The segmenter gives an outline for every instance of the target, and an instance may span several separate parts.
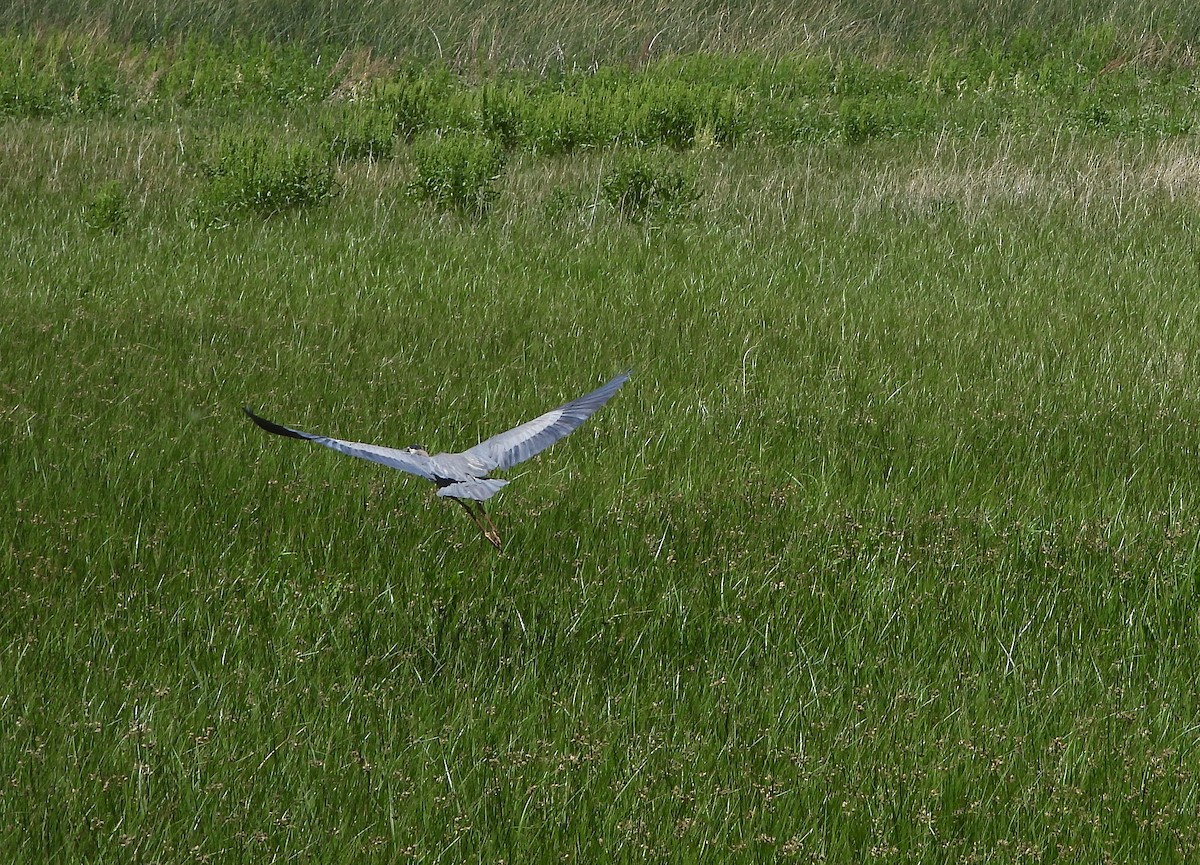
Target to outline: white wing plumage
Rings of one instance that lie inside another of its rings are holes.
[[[307,433],[274,423],[258,416],[247,407],[243,410],[256,425],[268,432],[278,435],[311,441],[341,453],[390,467],[433,481],[435,478],[430,465],[431,458],[397,449],[343,440]]]
[[[601,387],[562,406],[505,432],[492,437],[465,451],[461,455],[483,466],[486,471],[505,469],[531,458],[575,430],[611,398],[630,377],[630,372],[624,372]]]

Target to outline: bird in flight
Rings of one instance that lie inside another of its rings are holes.
[[[462,453],[439,453],[431,455],[419,444],[400,449],[343,440],[305,432],[277,424],[258,416],[247,406],[243,410],[255,424],[269,433],[314,442],[341,453],[384,465],[427,479],[437,485],[436,495],[455,500],[462,506],[484,535],[498,549],[502,548],[500,536],[482,504],[510,481],[488,477],[491,472],[509,468],[538,454],[576,429],[610,399],[630,377],[630,372],[624,372],[599,388],[527,422],[485,440]]]

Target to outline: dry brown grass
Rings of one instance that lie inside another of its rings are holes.
[[[1042,147],[1018,153],[1009,141],[1001,140],[985,144],[957,142],[948,147],[938,145],[924,156],[914,154],[915,163],[889,162],[864,179],[855,207],[859,209],[892,206],[925,214],[950,208],[965,215],[979,214],[998,206],[1017,206],[1041,209],[1065,205],[1087,211],[1094,208],[1142,208],[1162,198],[1172,201],[1200,197],[1200,147],[1187,139],[1158,142],[1102,142],[1054,138],[1045,141]]]
[[[347,100],[351,101],[369,92],[375,82],[385,79],[395,71],[397,65],[395,59],[381,56],[367,47],[344,52],[331,72],[331,77],[339,81],[330,92],[330,99],[334,101]]]
[[[1159,190],[1168,196],[1172,201],[1183,198],[1194,198],[1200,195],[1200,150],[1195,141],[1185,139],[1165,143],[1160,147],[1158,152],[1142,170],[1142,180],[1145,185]]]

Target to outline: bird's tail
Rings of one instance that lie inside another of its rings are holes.
[[[489,478],[480,478],[450,484],[437,490],[437,496],[482,501],[490,498],[504,486],[510,482],[506,480]]]

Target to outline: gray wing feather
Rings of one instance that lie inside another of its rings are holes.
[[[508,484],[509,480],[489,478],[479,478],[451,484],[438,489],[436,494],[441,497],[482,501],[489,499],[504,486]]]
[[[423,456],[396,449],[356,442],[346,441],[304,432],[277,424],[256,415],[247,407],[243,410],[256,425],[268,432],[278,435],[310,441],[346,455],[366,460],[396,469],[430,480],[434,479],[430,464],[430,457]]]
[[[611,398],[630,377],[630,372],[624,372],[601,387],[564,405],[505,432],[485,440],[461,455],[480,464],[487,471],[505,469],[524,461],[541,452],[576,429]]]

